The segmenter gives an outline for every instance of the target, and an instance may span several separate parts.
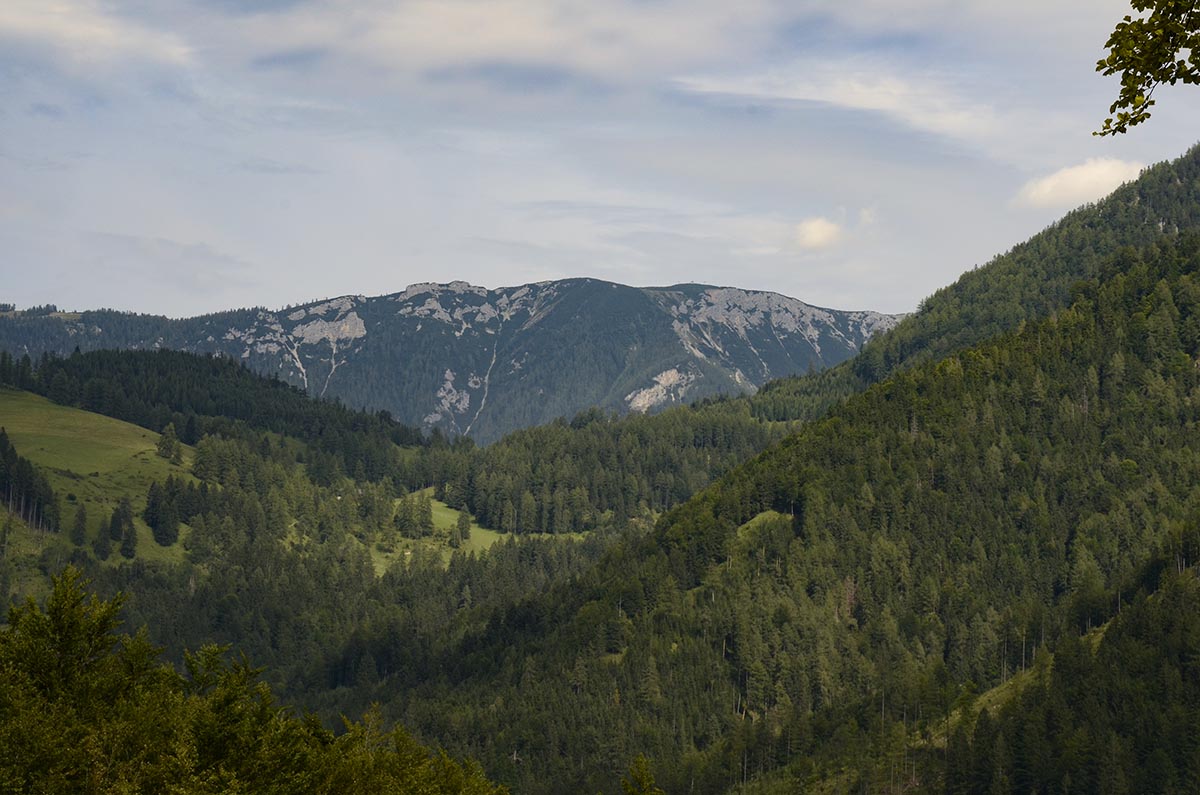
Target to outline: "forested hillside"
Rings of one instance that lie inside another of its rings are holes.
[[[1121,795],[1137,793],[1194,792],[1200,777],[1200,742],[1195,727],[1200,724],[1200,678],[1196,669],[1200,653],[1200,581],[1193,570],[1179,571],[1179,557],[1170,562],[1157,593],[1136,595],[1113,620],[1094,647],[1087,639],[1064,638],[1050,661],[1036,669],[1036,681],[997,711],[980,713],[973,726],[963,720],[949,740],[946,793],[1088,792]],[[1194,562],[1200,550],[1193,523],[1185,554]]]
[[[76,571],[68,568],[56,581],[44,611],[31,601],[10,611],[7,626],[0,637],[0,791],[16,793],[133,792],[211,793],[215,792],[330,793],[357,792],[498,795],[507,791],[488,782],[474,764],[465,766],[422,747],[400,728],[384,732],[372,715],[336,734],[278,705],[269,689],[257,681],[257,672],[245,662],[228,662],[223,649],[208,645],[187,657],[184,674],[158,661],[158,651],[143,634],[117,636],[121,600],[99,601],[86,595]]]
[[[973,694],[1065,649],[1133,604],[1155,604],[1164,569],[1176,569],[1185,585],[1196,553],[1200,328],[1200,246],[1195,230],[1198,149],[942,290],[849,366],[769,385],[753,397],[709,401],[648,416],[617,418],[598,410],[511,435],[485,448],[322,401],[225,361],[168,352],[95,352],[41,360],[0,356],[0,381],[137,423],[190,445],[114,514],[122,527],[150,527],[154,545],[104,560],[93,543],[106,529],[85,521],[84,544],[63,535],[69,514],[40,536],[17,520],[26,541],[66,553],[34,559],[44,573],[71,559],[107,593],[125,590],[131,623],[146,624],[172,660],[208,642],[233,643],[270,668],[266,676],[287,701],[316,709],[329,723],[374,704],[424,739],[481,760],[490,775],[522,792],[617,791],[618,774],[644,752],[669,792],[791,791],[819,783],[833,790],[939,792],[972,770],[967,791],[1016,791],[1032,778],[992,775],[1020,757],[1017,716],[969,719]],[[1146,779],[1135,742],[1119,731],[1112,745],[1126,785],[1182,793],[1188,747],[1165,749],[1175,774]],[[511,534],[485,551],[469,551],[431,519],[433,503]],[[1065,792],[1084,765],[1069,758],[1038,773],[1039,791]],[[1109,726],[1137,694],[1119,693],[1087,715],[1089,725]],[[91,472],[58,465],[47,483],[87,482]],[[1187,692],[1168,683],[1146,703]],[[44,455],[15,445],[8,458]],[[1066,687],[1038,673],[1038,687]]]
[[[440,656],[432,679],[397,672],[382,690],[397,694],[387,712],[478,756],[492,772],[525,792],[601,786],[605,771],[636,748],[651,754],[669,791],[715,791],[787,764],[792,784],[841,773],[871,789],[881,788],[915,732],[932,734],[968,682],[982,687],[998,682],[1041,651],[1105,621],[1135,592],[1154,588],[1162,561],[1195,544],[1200,440],[1196,435],[1200,325],[1200,257],[1195,236],[1111,261],[1119,270],[1105,281],[1080,286],[1074,307],[997,341],[907,370],[838,408],[666,516],[652,535],[620,546],[583,577],[506,613]],[[924,755],[915,778],[926,791],[941,789],[940,756]]]

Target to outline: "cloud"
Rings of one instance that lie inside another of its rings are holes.
[[[1100,199],[1110,193],[1123,183],[1136,178],[1144,167],[1143,163],[1107,158],[1092,158],[1079,165],[1064,168],[1046,176],[1026,182],[1015,199],[1015,204],[1036,208],[1069,208]]]
[[[315,0],[297,4],[281,3],[277,12],[205,20],[205,34],[221,40],[229,52],[240,52],[250,61],[268,51],[325,51],[344,65],[367,66],[375,75],[404,80],[486,68],[481,76],[520,82],[575,75],[602,82],[658,82],[682,68],[696,68],[724,57],[738,57],[748,48],[769,41],[774,25],[788,15],[775,0],[747,0],[733,5],[721,0],[655,0],[651,2],[596,3],[589,0],[414,0],[400,4],[389,0],[358,0],[350,13],[344,0]]]
[[[803,220],[795,228],[795,241],[801,248],[813,250],[829,248],[840,241],[843,235],[843,228],[838,224],[828,219],[821,217],[814,217]]]
[[[0,5],[0,38],[50,47],[70,61],[81,63],[127,58],[183,63],[189,59],[190,49],[177,35],[157,31],[106,12],[102,4],[89,0],[4,0]]]
[[[698,76],[682,78],[676,82],[683,90],[699,94],[723,94],[769,101],[814,102],[851,110],[879,113],[911,128],[951,138],[975,141],[993,134],[998,124],[997,113],[992,107],[966,98],[966,92],[937,74],[905,71],[892,64],[868,63],[853,60],[836,63],[798,62],[788,67],[745,76]]]

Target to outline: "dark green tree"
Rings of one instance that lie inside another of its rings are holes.
[[[170,421],[163,429],[159,438],[156,444],[156,451],[159,456],[177,463],[181,460],[181,445],[177,436],[174,423]]]
[[[87,511],[82,503],[77,507],[71,531],[70,538],[73,544],[78,547],[82,547],[86,543],[87,535]]]
[[[120,547],[120,552],[123,557],[127,559],[132,559],[136,556],[137,536],[136,530],[132,522],[125,525]]]
[[[111,553],[111,549],[112,541],[109,534],[107,526],[103,523],[92,544],[92,548],[95,555],[98,560],[104,561],[108,559]]]
[[[120,509],[115,508],[107,525],[107,530],[108,538],[113,541],[121,541],[124,535],[124,530],[125,526]]]

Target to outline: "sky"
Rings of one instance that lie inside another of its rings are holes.
[[[1176,158],[1200,139],[1200,88],[1160,90],[1153,119],[1120,138],[1093,137],[1117,92],[1117,81],[1094,73],[1109,31],[1130,8],[1116,0],[525,0],[5,0],[0,3],[0,302],[117,309],[185,316],[244,306],[276,307],[344,294],[385,295],[417,282],[463,280],[491,288],[580,275],[642,286],[694,282],[776,291],[825,307],[905,312],[939,288],[1161,160]]]

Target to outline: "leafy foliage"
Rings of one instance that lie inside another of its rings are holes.
[[[1120,74],[1121,85],[1118,97],[1108,111],[1116,116],[1106,119],[1098,135],[1111,135],[1128,132],[1128,128],[1142,123],[1150,118],[1150,108],[1157,104],[1152,95],[1161,84],[1200,84],[1200,8],[1194,0],[1132,0],[1132,8],[1144,15],[1138,17],[1126,16],[1118,23],[1107,41],[1108,55],[1097,63],[1096,70],[1106,76]]]
[[[277,706],[271,693],[244,660],[227,663],[221,649],[209,645],[186,658],[185,675],[157,662],[158,652],[143,635],[116,636],[121,600],[100,601],[85,595],[77,572],[69,569],[56,580],[44,612],[31,601],[10,612],[7,630],[0,632],[0,766],[0,791],[27,793],[106,791],[199,793],[336,793],[354,791],[389,793],[501,793],[506,791],[487,782],[477,767],[460,765],[443,754],[430,754],[401,729],[383,732],[373,716],[337,737],[310,718],[300,718]]]

